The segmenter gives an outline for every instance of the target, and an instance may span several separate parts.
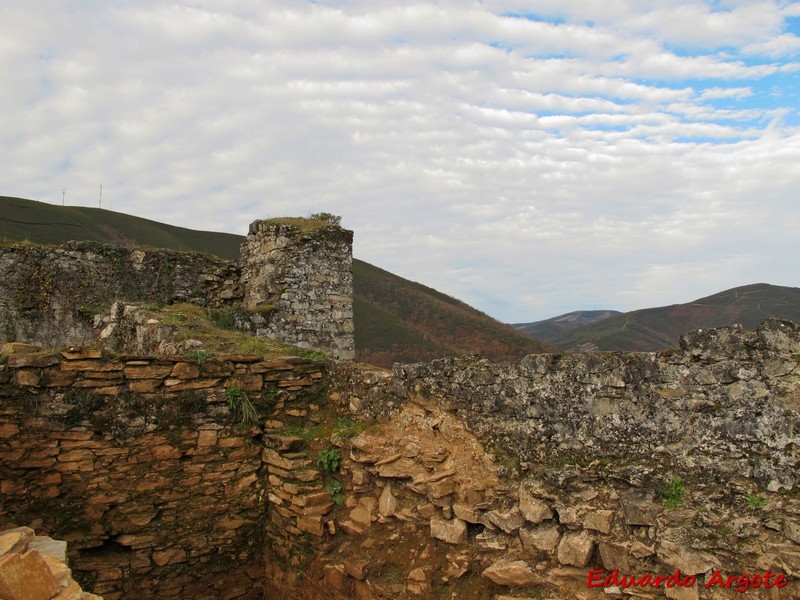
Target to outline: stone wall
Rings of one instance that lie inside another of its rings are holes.
[[[330,528],[346,535],[328,538],[327,563],[319,567],[318,584],[336,590],[341,598],[374,598],[401,592],[427,598],[432,593],[462,598],[492,598],[526,588],[543,597],[583,598],[622,597],[625,579],[662,576],[662,584],[624,591],[678,599],[737,598],[746,587],[750,598],[800,597],[800,499],[796,483],[800,386],[800,327],[789,322],[767,321],[754,332],[735,327],[695,332],[684,337],[680,349],[654,354],[616,353],[530,356],[513,365],[497,365],[481,359],[447,359],[419,365],[397,365],[392,374],[349,367],[337,368],[330,376],[341,411],[377,420],[376,428],[342,441],[345,510],[333,515]],[[667,588],[663,581],[678,570],[691,586]],[[387,546],[402,558],[392,563]]]
[[[186,302],[213,309],[236,308],[238,329],[291,344],[320,350],[339,360],[352,360],[354,356],[352,264],[352,233],[332,223],[301,219],[288,219],[289,224],[264,221],[253,222],[238,265],[203,254],[144,249],[132,249],[90,242],[71,242],[57,248],[21,244],[0,246],[0,342],[29,342],[52,348],[94,343],[105,326],[112,305],[117,301],[158,305]]]
[[[70,542],[70,560],[79,582],[109,600],[117,598],[263,598],[263,554],[268,482],[262,455],[264,418],[307,405],[322,378],[322,363],[291,357],[264,361],[256,356],[230,355],[199,363],[184,357],[100,356],[98,351],[64,351],[60,353],[11,353],[0,367],[0,528],[25,524]],[[6,346],[6,352],[31,350]]]
[[[396,365],[391,379],[378,386],[364,386],[350,378],[343,386],[355,391],[354,409],[382,415],[417,397],[436,399],[443,408],[457,415],[493,447],[511,449],[519,458],[521,473],[558,455],[581,461],[604,460],[669,464],[671,469],[699,471],[724,478],[737,477],[752,479],[769,491],[792,490],[798,481],[798,412],[800,408],[800,327],[788,321],[768,320],[753,332],[737,326],[697,331],[683,336],[680,348],[656,353],[602,353],[558,355],[548,354],[530,355],[515,364],[495,364],[481,358],[443,359],[417,365]]]
[[[160,250],[136,250],[91,242],[70,242],[60,247],[19,245],[0,247],[0,342],[29,342],[52,348],[91,343],[96,339],[95,316],[106,311],[115,300],[161,304],[185,302],[212,307],[224,306],[241,300],[243,295],[236,266],[208,255]]]
[[[505,366],[470,357],[395,367],[392,373],[356,365],[328,364],[324,377],[318,364],[297,359],[275,363],[235,356],[199,365],[185,358],[121,357],[109,360],[78,354],[12,356],[0,371],[0,500],[3,523],[31,524],[73,542],[77,572],[92,572],[96,591],[109,598],[134,597],[133,582],[156,597],[372,598],[407,597],[483,600],[519,597],[594,599],[631,595],[682,600],[740,598],[744,586],[752,599],[800,598],[800,494],[795,480],[800,389],[800,327],[788,322],[767,321],[754,332],[735,327],[696,332],[684,337],[680,349],[653,354],[618,353],[533,357]],[[259,400],[259,426],[243,426],[225,399],[226,383]],[[660,585],[622,589],[629,578],[663,578]],[[662,582],[679,570],[686,587],[666,587]],[[329,390],[303,393],[324,378]],[[269,380],[285,391],[275,397]]]
[[[351,360],[355,357],[352,301],[353,295],[352,264],[352,232],[333,225],[307,231],[295,226],[271,221],[256,221],[250,225],[249,233],[241,252],[242,278],[245,291],[244,305],[248,310],[266,313],[260,321],[255,316],[253,330],[256,335],[273,338],[295,345],[327,349],[333,357],[342,360]]]

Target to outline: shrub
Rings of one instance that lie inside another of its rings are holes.
[[[323,221],[333,225],[340,225],[342,217],[331,213],[325,212],[321,212],[317,213],[311,214],[309,218],[313,220]]]

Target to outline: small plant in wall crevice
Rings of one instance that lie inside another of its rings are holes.
[[[321,450],[318,456],[316,464],[322,470],[327,473],[334,473],[339,470],[341,463],[341,451],[335,448],[327,449]]]
[[[240,418],[242,424],[247,425],[255,425],[258,421],[258,413],[252,402],[247,395],[239,387],[230,387],[225,390],[226,399],[230,412],[234,415]]]

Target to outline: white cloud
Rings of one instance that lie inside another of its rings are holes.
[[[625,309],[680,301],[772,276],[774,283],[790,284],[795,268],[786,257],[797,232],[800,147],[791,57],[795,42],[781,27],[794,8],[753,2],[712,4],[622,0],[600,3],[566,0],[413,3],[363,2],[294,3],[232,0],[70,5],[53,1],[0,10],[0,104],[0,159],[4,165],[2,193],[58,202],[65,186],[68,203],[96,206],[101,183],[107,207],[185,226],[245,233],[249,220],[326,210],[344,215],[344,224],[356,230],[356,256],[470,302],[490,314],[511,321],[532,320],[591,306]],[[540,20],[502,15],[514,12],[536,13]]]

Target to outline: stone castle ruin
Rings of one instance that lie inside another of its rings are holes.
[[[79,346],[93,343],[109,323],[95,318],[109,313],[112,304],[119,301],[159,305],[186,302],[215,309],[238,307],[239,328],[294,345],[320,350],[339,361],[354,359],[352,292],[352,232],[326,221],[307,219],[274,220],[252,222],[237,264],[206,255],[163,250],[130,249],[91,242],[72,242],[58,248],[22,245],[0,247],[0,341],[32,342],[46,347]],[[111,313],[110,320],[117,325],[120,317]],[[153,348],[129,348],[146,352]],[[106,330],[105,336],[111,335],[113,327]]]
[[[352,311],[349,268],[351,233],[334,227],[304,230],[283,223],[255,222],[238,265],[194,255],[73,243],[60,249],[28,247],[0,250],[0,303],[5,341],[0,353],[0,528],[31,527],[40,535],[65,540],[74,581],[107,600],[206,598],[212,600],[442,598],[463,600],[657,598],[683,600],[747,598],[777,600],[800,597],[800,428],[800,327],[787,321],[768,320],[753,332],[737,326],[687,333],[679,348],[656,353],[542,354],[501,365],[476,357],[452,358],[382,370],[347,362],[240,354],[208,356],[75,347],[44,351],[20,340],[51,348],[82,343],[102,329],[112,341],[125,319],[97,318],[116,299],[140,303],[194,302],[209,307],[242,306],[243,329],[322,349],[342,359],[352,356]]]

